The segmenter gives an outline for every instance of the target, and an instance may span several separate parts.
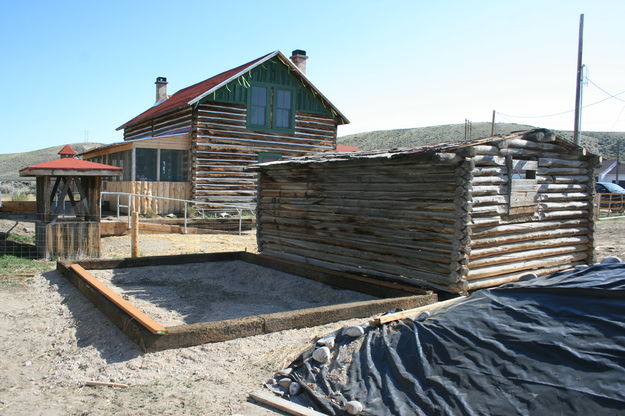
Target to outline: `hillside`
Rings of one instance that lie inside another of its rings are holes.
[[[418,128],[374,131],[343,136],[338,138],[338,143],[357,147],[363,150],[379,149],[420,145],[446,141],[460,140],[464,138],[464,124],[443,125]],[[621,159],[625,161],[625,132],[583,132],[581,138],[583,146],[607,159],[616,159],[617,140],[622,140],[621,153]],[[527,125],[507,123],[496,123],[495,134],[507,134],[513,131],[532,129],[537,127]],[[473,122],[471,138],[486,137],[490,135],[491,124],[484,122]],[[556,133],[571,141],[573,136],[572,131],[563,131],[555,130]]]
[[[64,145],[59,145],[29,152],[0,154],[0,180],[19,179],[19,170],[27,166],[52,160],[59,157],[58,153]],[[80,153],[101,145],[98,143],[74,143],[70,144],[75,151]]]

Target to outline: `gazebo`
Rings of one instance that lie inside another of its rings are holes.
[[[59,153],[60,159],[29,166],[19,171],[20,176],[36,176],[37,196],[37,211],[36,240],[38,256],[42,258],[55,257],[71,259],[100,256],[100,222],[99,203],[102,177],[121,176],[123,168],[83,160],[75,158],[76,152],[67,144]]]

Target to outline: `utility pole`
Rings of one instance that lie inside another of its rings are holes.
[[[491,130],[490,135],[491,137],[494,136],[495,128],[495,110],[493,110],[492,115]]]
[[[582,62],[583,40],[583,32],[584,14],[580,14],[580,19],[579,29],[578,52],[577,70],[576,87],[575,115],[574,136],[574,140],[575,144],[580,145],[580,136],[579,138],[581,123],[581,99],[582,77]]]
[[[621,149],[620,148],[621,141],[622,140],[618,139],[617,144],[617,151],[616,170],[616,182],[619,186],[620,185],[619,181],[619,177],[620,159],[620,153]]]

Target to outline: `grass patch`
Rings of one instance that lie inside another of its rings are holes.
[[[35,237],[33,236],[29,236],[14,234],[9,234],[7,238],[7,240],[14,241],[14,242],[30,244],[35,244]]]
[[[25,285],[33,278],[30,276],[21,276],[19,275],[37,274],[52,270],[56,267],[54,262],[35,260],[31,260],[9,255],[2,255],[0,258],[0,289]]]

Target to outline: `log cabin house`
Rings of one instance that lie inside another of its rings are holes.
[[[594,261],[593,217],[594,171],[600,158],[546,130],[538,129],[509,135],[389,150],[321,154],[259,164],[254,168],[260,172],[257,210],[258,250],[266,255],[342,271],[362,273],[385,279],[399,279],[449,292],[460,293],[513,281],[530,272],[542,275]]]
[[[306,51],[294,50],[290,60],[276,51],[181,90],[170,96],[166,92],[167,78],[159,77],[156,81],[156,103],[147,110],[120,126],[124,134],[124,142],[100,147],[83,154],[83,158],[124,168],[124,175],[117,181],[110,181],[105,184],[106,191],[137,193],[190,200],[222,206],[233,205],[254,208],[256,195],[256,173],[244,170],[256,162],[290,156],[300,156],[315,152],[332,151],[336,149],[337,126],[348,123],[346,117],[305,77]],[[160,203],[159,213],[182,212],[182,203]],[[115,203],[115,198],[108,197],[110,203]]]

